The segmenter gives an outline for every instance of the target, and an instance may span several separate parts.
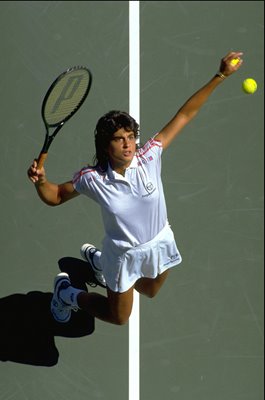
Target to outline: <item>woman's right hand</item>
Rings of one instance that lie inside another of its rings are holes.
[[[41,169],[37,169],[37,160],[35,159],[32,164],[27,171],[28,178],[29,178],[32,183],[37,184],[37,183],[40,184],[44,183],[46,181],[46,177],[45,170],[43,167]]]

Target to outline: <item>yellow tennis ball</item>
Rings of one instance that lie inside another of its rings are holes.
[[[240,60],[239,58],[234,58],[236,59],[232,59],[230,63],[233,67],[234,66],[237,65]]]
[[[255,80],[251,78],[248,78],[244,80],[242,84],[243,91],[248,94],[254,94],[257,89],[257,84]]]

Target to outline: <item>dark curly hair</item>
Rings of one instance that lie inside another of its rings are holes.
[[[114,110],[110,111],[101,117],[98,121],[94,132],[95,136],[95,143],[96,153],[94,157],[94,162],[96,167],[100,167],[104,171],[106,171],[108,164],[109,160],[108,156],[107,149],[112,138],[114,133],[118,130],[122,128],[129,132],[130,131],[134,132],[136,138],[139,131],[139,125],[127,112]]]

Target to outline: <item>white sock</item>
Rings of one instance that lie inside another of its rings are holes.
[[[85,292],[86,291],[82,290],[70,286],[66,289],[62,289],[60,292],[60,297],[65,303],[70,304],[75,307],[76,307],[80,308],[77,301],[77,297],[81,292]]]

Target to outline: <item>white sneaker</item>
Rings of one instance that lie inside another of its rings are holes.
[[[106,282],[103,274],[101,269],[95,266],[94,261],[93,263],[94,253],[95,255],[96,251],[99,251],[94,245],[86,243],[87,244],[83,244],[80,250],[81,256],[82,256],[84,260],[88,261],[91,265],[95,274],[95,276],[99,283],[104,287],[106,287]]]
[[[56,277],[54,281],[54,292],[51,303],[51,311],[54,318],[57,322],[65,323],[69,321],[71,317],[71,311],[77,311],[78,309],[70,304],[65,303],[60,297],[60,291],[68,288],[71,284],[69,277],[69,275],[65,273],[59,273]]]

